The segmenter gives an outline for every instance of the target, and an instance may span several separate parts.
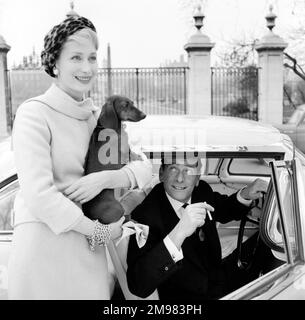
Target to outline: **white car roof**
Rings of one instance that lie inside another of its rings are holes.
[[[129,137],[130,144],[135,147],[139,147],[143,151],[191,151],[193,150],[205,152],[219,151],[224,152],[285,152],[284,141],[289,139],[281,134],[279,130],[270,125],[261,123],[255,121],[238,118],[217,116],[197,117],[185,115],[171,116],[173,115],[149,115],[143,120],[136,123],[126,122],[126,127]]]

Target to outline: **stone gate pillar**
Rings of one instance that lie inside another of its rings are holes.
[[[188,65],[189,69],[188,74],[188,95],[187,114],[194,115],[211,115],[211,69],[210,56],[211,50],[215,44],[211,42],[208,36],[203,34],[200,29],[203,25],[203,20],[204,16],[201,11],[201,7],[199,5],[196,12],[194,15],[195,25],[197,29],[197,32],[191,36],[188,42],[184,47],[188,54]]]
[[[282,124],[283,118],[283,91],[284,77],[283,56],[283,52],[287,45],[282,38],[275,34],[272,30],[275,25],[276,16],[272,11],[273,7],[270,6],[269,13],[266,17],[267,22],[267,26],[269,29],[268,33],[258,42],[255,48],[258,53],[259,77],[259,88],[258,111],[258,120],[261,121],[274,124]]]
[[[6,44],[6,43],[4,39],[0,34],[0,139],[8,135],[8,126],[9,122],[8,115],[9,114],[8,109],[10,104],[9,97],[8,77],[7,74],[7,54],[10,49],[10,46]]]

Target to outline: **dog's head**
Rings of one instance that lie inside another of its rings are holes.
[[[129,121],[136,122],[141,120],[145,118],[147,115],[135,107],[133,102],[129,98],[117,95],[113,95],[108,98],[106,102],[103,106],[102,111],[99,122],[103,127],[107,128],[111,128],[116,130],[120,129],[121,121]]]
[[[146,114],[141,111],[137,108],[135,106],[133,102],[133,101],[128,98],[123,96],[116,95],[114,96],[109,97],[109,101],[113,106],[117,114],[118,118],[122,121],[128,121],[137,122],[145,118]]]

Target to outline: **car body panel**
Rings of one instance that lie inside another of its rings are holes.
[[[8,281],[8,270],[7,265],[8,267],[8,261],[11,248],[11,245],[12,233],[6,235],[4,234],[0,234],[0,300],[7,300],[8,296],[7,297]]]
[[[291,285],[286,286],[282,291],[272,298],[272,300],[296,300],[305,299],[305,268],[304,266],[299,269],[295,270],[291,273],[292,280],[290,284]]]

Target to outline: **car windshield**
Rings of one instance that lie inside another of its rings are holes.
[[[302,117],[303,117],[304,111],[300,109],[295,110],[294,112],[288,121],[288,124],[298,124]]]

